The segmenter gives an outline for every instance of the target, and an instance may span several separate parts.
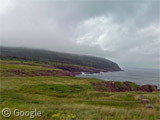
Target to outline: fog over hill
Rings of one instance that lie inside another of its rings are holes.
[[[117,71],[121,70],[119,66],[115,63],[111,61],[104,58],[94,57],[93,56],[79,55],[66,53],[62,53],[53,51],[42,50],[38,49],[20,48],[10,47],[0,47],[1,51],[1,59],[13,59],[30,60],[34,61],[51,62],[55,62],[68,64],[79,65],[91,67],[99,69],[101,69],[109,71]]]

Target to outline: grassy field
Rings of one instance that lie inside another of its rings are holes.
[[[35,119],[40,120],[156,120],[160,119],[160,105],[158,92],[151,92],[153,93],[145,92],[104,92],[96,91],[91,83],[93,82],[97,82],[101,81],[97,79],[92,79],[60,76],[62,77],[50,76],[36,76],[32,77],[8,76],[1,74],[0,81],[0,101],[1,105],[0,109],[9,108],[13,111],[16,109],[23,111],[32,111],[36,108],[37,110],[42,112],[42,117],[35,117]],[[58,69],[46,68],[37,63],[37,64],[32,62],[28,62],[28,64],[21,64],[20,65],[21,61],[9,61],[1,60],[1,67],[0,71],[13,69],[17,69],[29,71],[38,70],[56,70]],[[145,104],[142,104],[139,98],[140,95],[144,95],[144,97],[150,100],[150,103],[154,105],[153,109],[145,107]],[[17,117],[12,114],[10,118],[4,118],[0,113],[0,118],[3,120],[29,120],[29,117]]]

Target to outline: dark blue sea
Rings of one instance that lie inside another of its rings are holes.
[[[159,89],[160,87],[160,70],[156,69],[150,69],[134,68],[121,68],[125,71],[113,72],[106,72],[102,73],[86,74],[84,73],[80,75],[77,75],[77,77],[91,78],[95,78],[100,79],[107,81],[129,81],[134,82],[140,85],[150,84],[153,85],[157,85]]]

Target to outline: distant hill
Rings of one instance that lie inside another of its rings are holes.
[[[10,59],[27,60],[33,61],[48,62],[55,62],[59,63],[70,64],[84,66],[90,67],[98,69],[102,69],[106,71],[120,71],[121,69],[117,64],[111,61],[104,58],[95,57],[91,56],[81,55],[73,54],[63,53],[52,51],[36,49],[23,48],[13,47],[0,47],[1,53],[0,59]]]

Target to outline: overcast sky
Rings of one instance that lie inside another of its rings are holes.
[[[97,56],[104,57],[114,61],[122,67],[129,67],[152,68],[159,68],[160,54],[160,0],[96,0],[53,0],[0,0],[0,34],[1,46],[15,46],[24,47],[39,48],[70,53],[74,53]]]

